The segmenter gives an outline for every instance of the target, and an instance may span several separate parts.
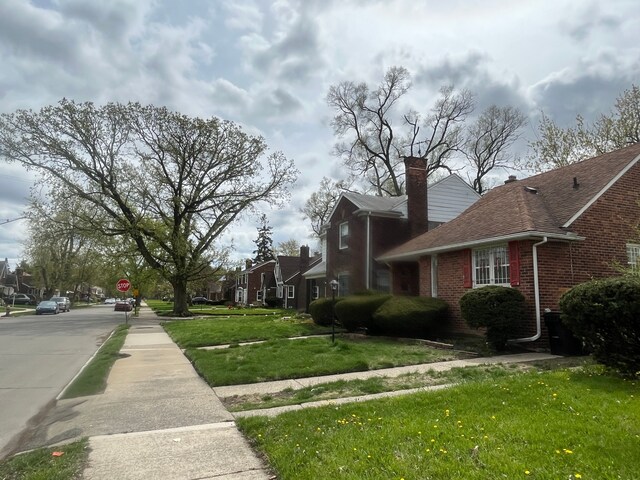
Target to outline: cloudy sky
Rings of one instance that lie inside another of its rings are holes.
[[[325,98],[329,87],[345,80],[363,81],[375,85],[390,66],[405,66],[414,80],[410,100],[414,109],[427,113],[441,86],[449,84],[475,92],[479,109],[492,104],[518,106],[532,119],[524,134],[525,140],[534,138],[536,121],[542,110],[562,126],[572,124],[578,112],[588,119],[611,108],[618,94],[640,80],[640,13],[637,0],[447,0],[98,0],[0,0],[0,112],[7,113],[23,108],[38,109],[64,97],[82,102],[135,101],[165,106],[189,115],[205,117],[216,116],[237,122],[251,132],[263,135],[272,150],[279,150],[294,160],[301,173],[288,208],[276,212],[263,207],[273,229],[274,244],[292,238],[313,245],[310,228],[298,211],[323,176],[339,179],[346,175],[340,161],[331,155],[333,139]],[[9,258],[12,269],[21,257],[25,226],[21,221],[1,223],[20,216],[29,194],[30,177],[19,165],[8,165],[0,158],[0,256]],[[236,259],[250,257],[255,245],[257,217],[251,216],[235,227],[224,242],[234,242]]]

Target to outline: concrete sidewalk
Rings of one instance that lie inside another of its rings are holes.
[[[409,372],[447,369],[456,366],[531,361],[558,357],[546,354],[524,354],[456,361],[268,383],[211,388],[199,377],[188,360],[159,325],[159,320],[148,307],[143,307],[138,318],[133,319],[120,355],[109,374],[107,389],[100,395],[59,401],[33,438],[33,447],[67,442],[89,436],[90,451],[88,465],[84,472],[84,480],[138,479],[189,480],[219,479],[264,480],[274,478],[265,464],[253,451],[234,423],[234,416],[225,409],[219,398],[250,393],[266,393],[343,379],[366,378],[373,376],[396,376]],[[264,410],[235,413],[236,417],[252,415],[275,415],[289,410],[406,394],[413,391],[401,391]]]

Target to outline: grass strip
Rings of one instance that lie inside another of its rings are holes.
[[[70,480],[80,478],[89,453],[87,438],[67,445],[48,448],[42,448],[6,459],[0,462],[0,479],[5,480]],[[61,456],[53,455],[53,452],[64,452]]]
[[[114,331],[107,341],[102,345],[97,353],[68,387],[61,398],[65,399],[98,394],[103,392],[106,387],[106,381],[110,370],[115,362],[119,358],[119,353],[124,343],[128,331],[129,325],[119,325]]]
[[[590,357],[566,357],[549,361],[511,364],[503,364],[456,367],[449,370],[439,371],[433,370],[423,373],[412,372],[395,377],[375,377],[367,379],[345,380],[324,383],[298,389],[288,388],[279,392],[226,397],[221,399],[228,410],[236,412],[302,404],[316,401],[367,395],[441,385],[502,379],[529,370],[553,370],[581,366],[592,363]]]
[[[459,352],[437,349],[418,344],[405,343],[373,338],[359,340],[337,339],[334,344],[328,337],[292,340],[284,339],[270,340],[263,343],[216,350],[187,349],[186,354],[202,377],[212,386],[217,386],[241,384],[370,370],[464,358]]]
[[[507,365],[488,365],[465,367],[457,367],[450,370],[442,371],[431,370],[425,373],[409,373],[394,377],[375,377],[367,379],[345,380],[324,383],[298,389],[289,388],[275,393],[227,397],[221,399],[228,410],[234,412],[308,403],[317,401],[359,396],[448,384],[455,384],[473,381],[481,381],[489,379],[497,379],[516,374],[520,370],[527,369],[532,367],[522,364],[509,364]]]
[[[249,316],[222,318],[214,318],[172,321],[163,323],[164,329],[181,348],[195,348],[204,346],[223,345],[245,342],[330,333],[330,327],[324,327],[314,324],[312,320],[292,317],[258,316]]]
[[[289,412],[275,417],[253,417],[236,419],[237,424],[258,450],[265,455],[280,480],[343,479],[445,479],[484,480],[488,478],[529,479],[636,479],[640,468],[640,456],[632,454],[640,449],[640,388],[638,383],[611,376],[595,366],[585,369],[527,373],[503,379],[469,383],[443,391],[421,393],[400,397]]]

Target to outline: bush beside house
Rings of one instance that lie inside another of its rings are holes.
[[[440,299],[428,297],[404,296],[394,296],[385,302],[374,312],[370,328],[370,333],[382,335],[401,336],[412,338],[427,338],[442,328],[447,321],[448,313],[448,304]]]
[[[512,337],[519,320],[525,317],[526,313],[524,296],[518,289],[500,286],[486,286],[484,287],[470,290],[461,297],[459,302],[462,316],[469,326],[473,328],[486,328],[486,338],[491,347],[499,351],[505,349],[507,340]]]
[[[391,298],[392,295],[370,294],[364,295],[356,295],[345,297],[335,307],[336,316],[341,325],[350,332],[353,332],[363,328],[370,328],[373,315],[378,308],[385,302]]]
[[[331,298],[318,298],[310,303],[309,308],[309,312],[315,324],[322,326],[331,326],[334,314],[333,301]],[[335,298],[336,303],[340,301],[343,297]]]
[[[575,286],[561,297],[560,302],[563,323],[580,339],[598,362],[613,368],[628,376],[640,376],[640,279],[630,276],[591,281]]]

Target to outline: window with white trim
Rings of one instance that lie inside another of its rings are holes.
[[[340,249],[344,249],[348,247],[349,227],[348,222],[344,222],[339,225],[339,247]]]
[[[261,290],[257,290],[256,295],[256,301],[261,302],[263,299],[263,291]]]
[[[286,286],[287,292],[287,298],[295,298],[295,286],[293,285],[288,285]]]
[[[507,245],[501,245],[478,249],[473,249],[473,282],[474,286],[496,285],[510,286],[509,250]]]
[[[627,253],[628,263],[631,269],[635,271],[640,271],[640,244],[628,243],[626,246]]]
[[[320,294],[320,287],[318,286],[313,286],[312,289],[312,299],[318,299]]]

